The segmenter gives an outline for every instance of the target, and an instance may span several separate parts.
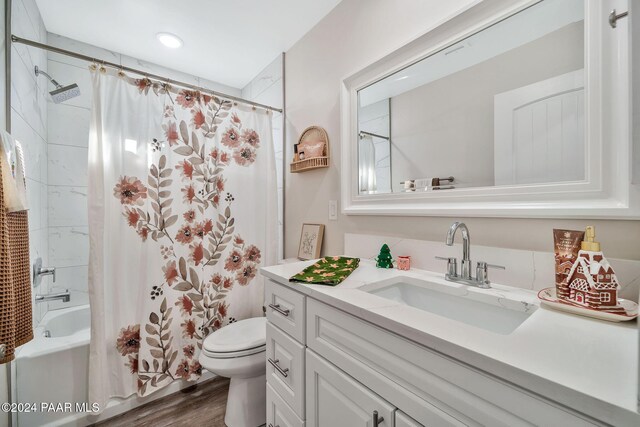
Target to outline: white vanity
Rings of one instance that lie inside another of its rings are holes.
[[[637,333],[635,324],[615,324],[569,315],[539,307],[536,296],[532,291],[495,285],[489,290],[444,281],[443,275],[419,270],[404,271],[376,269],[372,261],[362,260],[359,268],[337,287],[291,283],[287,279],[313,262],[301,262],[264,268],[260,271],[266,278],[267,326],[267,426],[350,427],[375,425],[376,413],[379,426],[506,426],[539,425],[543,426],[640,425],[640,418],[635,411],[637,384],[633,369],[637,364]]]

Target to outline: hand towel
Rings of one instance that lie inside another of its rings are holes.
[[[325,257],[319,260],[315,263],[289,279],[292,282],[301,282],[309,284],[318,284],[334,286],[345,280],[359,265],[360,258],[352,258],[337,256],[332,257]]]
[[[2,173],[0,177],[2,181],[4,190],[4,201],[5,209],[9,212],[13,212],[22,211],[27,209],[27,199],[26,194],[24,157],[21,144],[5,131],[0,132],[0,161],[2,164]]]

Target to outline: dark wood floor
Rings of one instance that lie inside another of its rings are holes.
[[[155,427],[178,426],[194,426],[225,427],[224,419],[229,382],[227,378],[218,377],[146,404],[120,415],[98,423],[94,426],[107,427]]]

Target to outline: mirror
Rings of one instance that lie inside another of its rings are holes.
[[[583,0],[544,0],[436,52],[357,91],[357,133],[358,195],[434,191],[453,192],[457,189],[479,187],[518,186],[538,184],[580,182],[586,180],[588,153],[585,135],[585,9]]]

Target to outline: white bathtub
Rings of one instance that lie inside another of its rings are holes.
[[[85,403],[90,408],[91,404],[88,400],[88,378],[90,327],[90,313],[89,304],[58,310],[48,311],[34,331],[34,339],[17,350],[15,364],[15,403],[37,403],[38,413],[17,413],[17,427],[85,426],[109,418],[136,407],[178,391],[194,384],[184,381],[176,381],[163,389],[143,398],[134,395],[124,398],[112,398],[99,416],[75,411],[75,405]],[[44,413],[40,411],[41,402],[54,403],[71,403],[74,407],[73,412],[54,412]],[[198,382],[207,381],[215,376],[205,371]],[[49,331],[50,337],[44,337],[44,331]]]
[[[34,413],[17,413],[18,427],[54,425],[64,425],[76,418],[84,418],[87,414],[71,412],[41,412],[41,402],[61,403],[70,402],[87,402],[90,329],[90,313],[89,304],[65,309],[48,311],[34,332],[34,339],[18,349],[15,365],[16,396],[15,403],[36,403],[38,411]],[[44,337],[44,331],[49,331],[52,337]]]

